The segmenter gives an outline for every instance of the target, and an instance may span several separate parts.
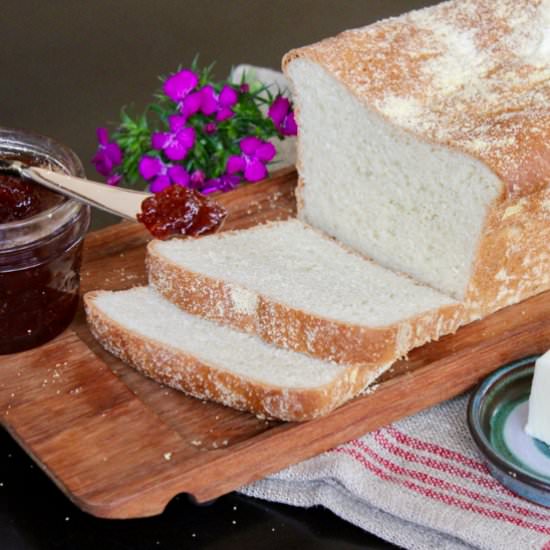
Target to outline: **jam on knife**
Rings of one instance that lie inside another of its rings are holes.
[[[199,236],[214,232],[219,229],[227,215],[227,211],[220,205],[195,190],[178,185],[172,185],[166,189],[147,198],[142,203],[141,210],[136,219],[144,224],[155,238],[164,239],[175,236]]]

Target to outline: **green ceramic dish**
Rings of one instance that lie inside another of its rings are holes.
[[[527,420],[528,404],[536,357],[532,356],[510,363],[492,374],[484,380],[470,398],[468,409],[468,422],[470,431],[474,440],[484,455],[491,472],[503,485],[524,498],[545,506],[550,507],[550,447],[526,434],[524,428]]]

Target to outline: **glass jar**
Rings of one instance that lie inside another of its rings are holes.
[[[90,208],[72,200],[64,199],[30,217],[0,224],[0,354],[14,353],[43,344],[63,331],[72,321],[79,303],[79,276],[83,239],[90,222]],[[22,131],[0,128],[0,158],[17,160],[84,178],[84,170],[79,159],[71,150],[49,138]]]

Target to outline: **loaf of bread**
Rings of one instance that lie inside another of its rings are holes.
[[[191,240],[150,243],[147,260],[150,289],[87,295],[86,304],[91,330],[106,348],[147,375],[190,393],[260,414],[288,420],[303,420],[323,414],[359,393],[377,375],[412,348],[455,330],[463,324],[550,288],[550,0],[455,0],[348,32],[287,54],[283,67],[293,86],[298,121],[299,221],[292,220]]]
[[[466,322],[550,288],[550,47],[550,2],[546,0],[455,0],[349,31],[316,44],[290,52],[284,59],[284,69],[293,86],[299,130],[299,217],[387,267],[403,272],[465,303]]]
[[[149,284],[166,298],[188,312],[259,336],[267,342],[322,359],[349,365],[388,365],[407,354],[409,350],[455,330],[463,318],[461,305],[450,297],[382,267],[345,248],[335,241],[294,219],[271,223],[244,230],[226,232],[197,239],[153,241],[148,245],[147,264]]]
[[[345,367],[267,345],[258,338],[185,313],[148,287],[140,287],[118,292],[101,291],[86,293],[85,304],[89,326],[93,334],[106,349],[147,376],[198,398],[212,400],[239,410],[247,410],[260,416],[290,421],[305,421],[326,414],[339,405],[355,396],[375,379],[383,365],[367,368]]]

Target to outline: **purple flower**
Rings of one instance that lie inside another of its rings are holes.
[[[176,103],[181,104],[183,101],[197,85],[199,80],[198,76],[193,72],[189,70],[183,70],[172,75],[164,81],[163,89],[165,94]]]
[[[239,89],[241,93],[247,93],[250,91],[250,87],[248,83],[242,83]]]
[[[217,191],[225,192],[229,191],[233,189],[240,183],[241,179],[240,177],[235,175],[231,175],[226,173],[221,176],[217,178],[212,178],[206,181],[205,185],[201,188],[201,193],[205,194],[209,194]]]
[[[203,101],[202,89],[201,91],[192,92],[181,102],[180,107],[180,112],[183,116],[186,119],[198,112],[201,108]]]
[[[99,145],[97,150],[91,162],[95,165],[96,171],[105,177],[109,177],[113,175],[113,169],[122,163],[122,150],[116,142],[109,140],[108,132],[106,128],[100,127],[102,128],[97,128],[96,132]]]
[[[117,186],[123,178],[122,174],[117,174],[115,173],[113,174],[107,178],[106,183],[109,185],[113,186]]]
[[[187,186],[189,182],[189,174],[182,166],[176,165],[165,164],[161,159],[147,155],[145,155],[140,159],[138,168],[140,174],[145,180],[149,181],[149,185],[151,192],[158,193],[173,184]]]
[[[224,85],[219,95],[212,86],[206,85],[201,90],[202,97],[201,112],[207,116],[216,115],[216,120],[220,122],[232,117],[234,114],[232,108],[238,101],[238,94],[236,90],[230,86]]]
[[[178,161],[185,158],[194,145],[195,141],[195,132],[194,128],[185,126],[185,117],[176,115],[173,115],[169,117],[170,132],[156,132],[152,134],[151,141],[152,147],[157,150],[162,150],[168,159]]]
[[[226,172],[231,175],[241,172],[243,172],[246,180],[251,182],[255,182],[264,179],[267,175],[267,169],[265,165],[273,159],[276,154],[276,148],[270,143],[253,136],[249,136],[241,140],[239,144],[242,154],[238,156],[236,155],[230,156],[227,162]]]
[[[178,101],[180,114],[186,119],[200,111],[207,116],[215,116],[218,122],[231,118],[234,114],[232,108],[238,101],[238,94],[236,90],[225,84],[219,94],[215,91],[214,87],[210,85],[206,85],[198,91],[191,92],[181,97],[182,98]]]
[[[268,113],[278,131],[285,136],[292,136],[297,135],[297,125],[295,120],[295,116],[288,99],[282,96],[278,96],[274,101],[270,107]]]
[[[209,122],[205,124],[203,128],[204,132],[208,135],[210,135],[216,132],[217,130],[217,126],[215,122]]]
[[[189,186],[194,189],[198,189],[200,190],[203,186],[205,182],[206,177],[204,171],[197,169],[192,172],[190,176],[190,182]]]

